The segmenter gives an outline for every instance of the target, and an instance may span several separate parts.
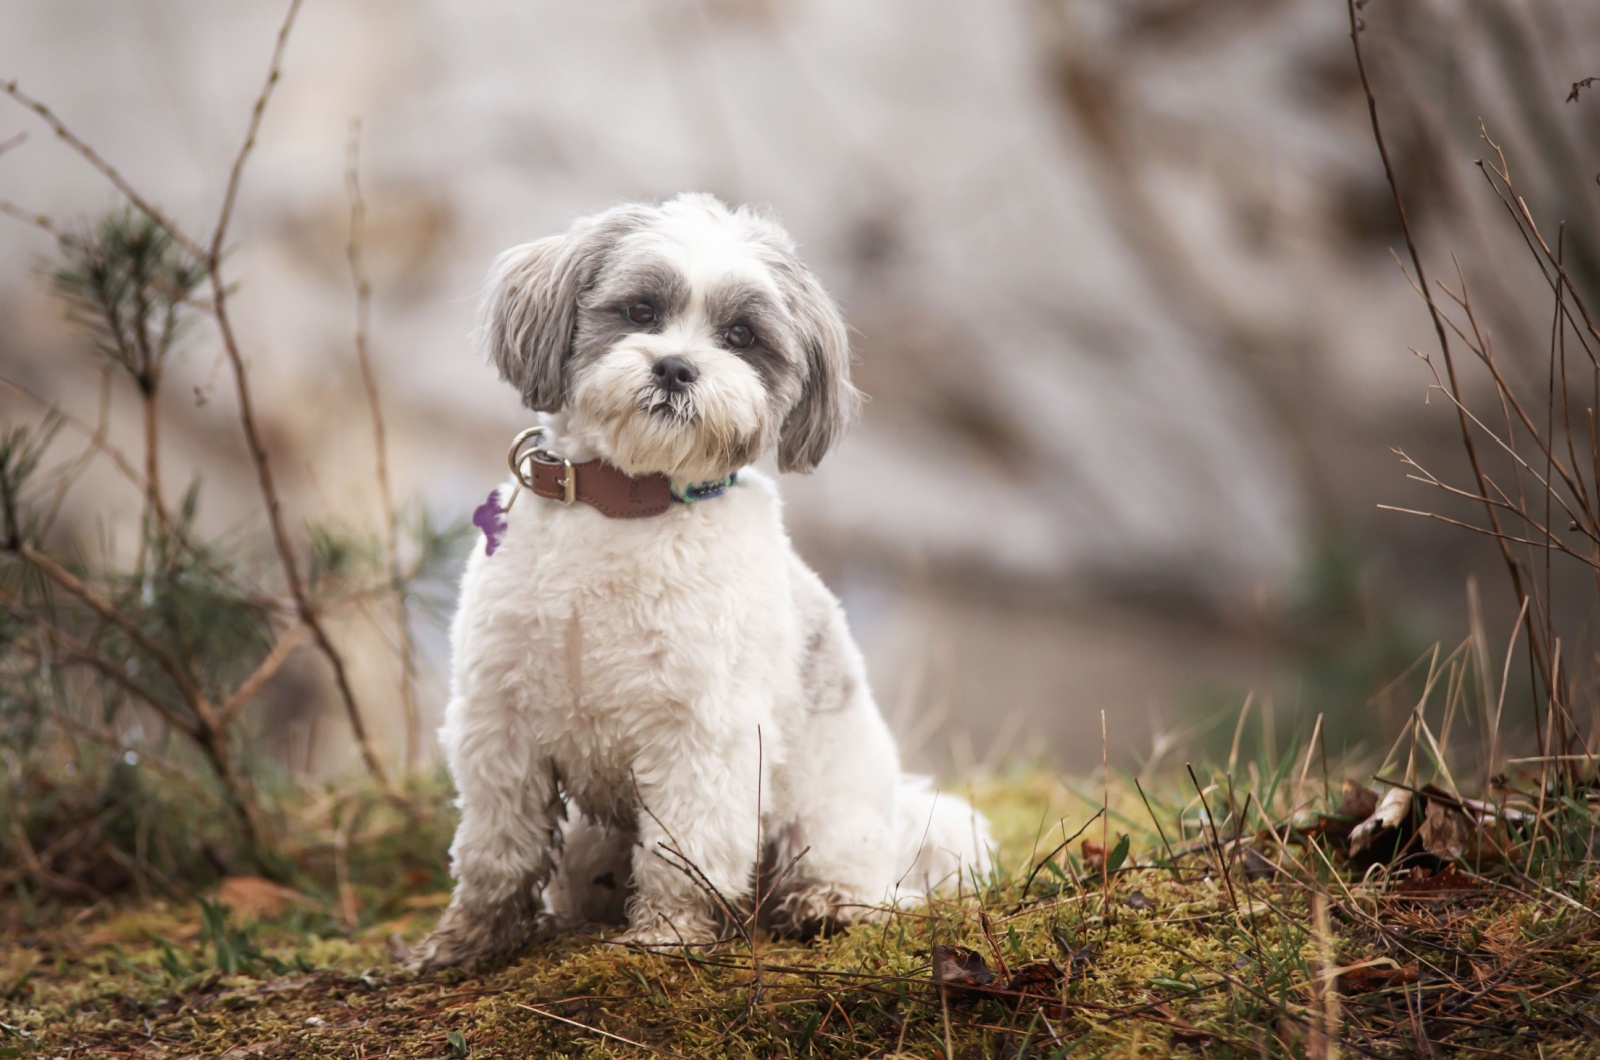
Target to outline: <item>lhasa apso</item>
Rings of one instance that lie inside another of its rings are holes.
[[[542,904],[555,921],[627,923],[621,940],[653,947],[712,943],[753,910],[767,928],[800,935],[870,917],[895,904],[989,871],[988,825],[968,804],[902,772],[895,743],[874,701],[839,603],[790,546],[774,482],[749,464],[773,451],[780,471],[811,472],[855,417],[860,396],[850,382],[848,338],[841,315],[774,218],[703,195],[684,195],[660,205],[624,204],[577,222],[565,233],[509,250],[493,266],[481,329],[490,359],[542,419],[531,448],[513,446],[513,476],[476,514],[486,536],[467,564],[452,633],[451,697],[440,738],[459,793],[461,820],[450,851],[456,891],[438,926],[412,957],[419,968],[477,962],[518,946]]]

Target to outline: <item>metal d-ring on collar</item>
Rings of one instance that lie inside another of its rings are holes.
[[[563,469],[563,477],[559,482],[563,489],[562,503],[569,506],[577,500],[577,482],[576,469],[570,460],[545,448],[541,443],[524,448],[530,441],[540,443],[550,431],[546,426],[536,426],[519,432],[513,440],[507,454],[508,464],[519,485],[503,510],[509,511],[524,487],[533,493],[535,489],[532,474],[527,468],[528,461],[535,460],[550,464],[560,464]]]

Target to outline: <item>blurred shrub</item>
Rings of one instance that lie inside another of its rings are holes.
[[[196,478],[173,505],[164,490],[161,393],[166,368],[191,324],[205,320],[226,326],[215,257],[204,261],[150,212],[130,207],[114,211],[80,234],[58,233],[59,260],[48,269],[48,280],[95,356],[85,371],[104,369],[136,396],[143,414],[143,452],[132,458],[108,441],[105,421],[93,427],[50,407],[37,421],[8,424],[0,434],[0,732],[6,750],[0,786],[0,880],[62,897],[97,898],[123,890],[179,892],[210,876],[252,867],[280,875],[294,871],[281,850],[281,771],[253,745],[245,719],[252,704],[302,647],[315,647],[329,664],[380,791],[390,784],[364,734],[339,653],[322,626],[325,617],[391,597],[403,602],[439,572],[463,536],[420,517],[395,517],[393,563],[386,564],[378,530],[310,526],[304,545],[288,539],[245,386],[239,390],[247,441],[255,451],[272,546],[247,533],[208,538],[200,528],[201,483]],[[89,468],[108,464],[141,500],[133,528],[117,522],[119,497],[96,495],[92,508],[103,521],[97,547],[85,547],[61,522],[64,501]],[[62,458],[69,429],[82,437],[82,447]],[[236,351],[237,340],[225,326],[220,341]],[[207,279],[213,286],[209,300],[198,292]]]

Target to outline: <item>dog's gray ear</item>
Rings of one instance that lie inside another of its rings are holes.
[[[837,306],[810,272],[800,267],[788,279],[790,309],[799,325],[805,372],[801,397],[789,413],[780,431],[777,462],[781,471],[809,473],[856,419],[862,396],[849,380],[850,358],[848,332]]]
[[[617,239],[643,222],[643,208],[623,206],[575,223],[566,233],[513,248],[498,257],[489,275],[487,296],[482,307],[480,333],[487,353],[503,379],[519,389],[525,405],[535,411],[557,412],[565,402],[579,296],[594,282],[607,252]]]

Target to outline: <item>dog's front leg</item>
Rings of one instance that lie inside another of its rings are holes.
[[[501,722],[474,725],[470,706],[455,701],[448,711],[443,737],[458,791],[461,817],[451,848],[452,874],[457,881],[452,900],[434,931],[414,952],[410,963],[421,971],[456,964],[473,966],[515,949],[523,942],[537,910],[536,898],[553,871],[562,804],[551,764],[518,739],[518,727]]]
[[[634,770],[641,806],[638,817],[639,843],[633,854],[634,894],[628,906],[630,928],[618,941],[653,947],[701,945],[717,941],[730,906],[736,915],[749,895],[758,854],[757,772],[760,758],[753,732],[747,745],[719,755],[685,754]]]

